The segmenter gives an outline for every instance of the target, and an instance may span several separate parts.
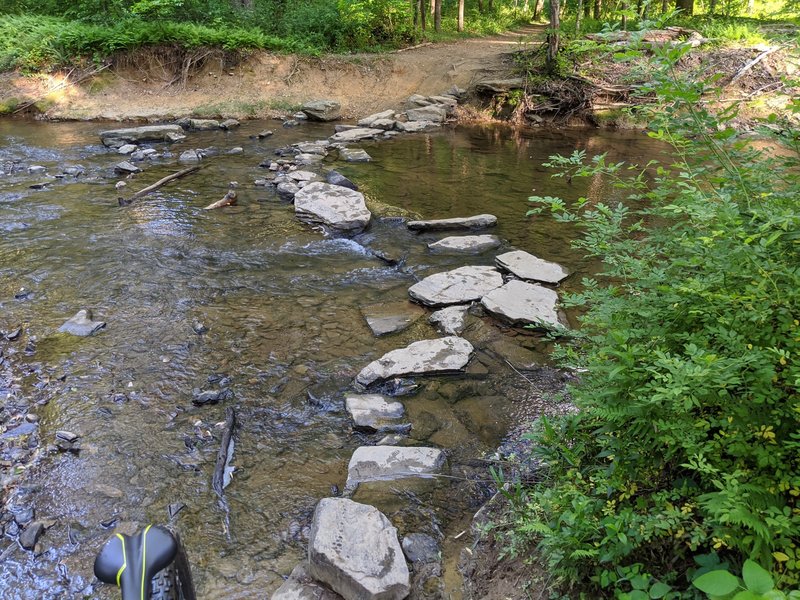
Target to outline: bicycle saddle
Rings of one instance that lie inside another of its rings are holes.
[[[118,585],[121,590],[122,600],[151,600],[151,580],[154,575],[172,563],[178,553],[178,545],[172,534],[165,527],[148,525],[144,530],[132,536],[117,533],[106,542],[95,560],[94,571],[97,578],[106,583]]]

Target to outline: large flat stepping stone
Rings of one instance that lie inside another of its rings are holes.
[[[346,488],[351,489],[362,483],[378,481],[390,481],[412,477],[423,477],[435,475],[441,471],[446,461],[446,454],[441,449],[422,447],[388,446],[363,446],[356,449],[351,458],[348,468],[348,474]]]
[[[455,304],[463,304],[478,300],[493,290],[503,286],[503,278],[499,271],[493,267],[485,266],[466,266],[449,271],[434,274],[425,278],[409,288],[409,295],[414,300],[431,307],[440,307]]]
[[[366,386],[376,382],[400,376],[406,376],[456,372],[465,368],[468,363],[474,349],[471,343],[464,339],[456,336],[449,336],[442,338],[432,339],[415,342],[404,348],[391,351],[379,359],[372,362],[363,369],[356,377],[357,383]]]
[[[446,335],[460,335],[466,327],[466,319],[469,307],[465,305],[456,305],[443,308],[431,314],[429,318],[429,322],[435,325],[440,332]]]
[[[334,100],[318,100],[307,102],[300,110],[311,120],[325,122],[337,120],[341,118],[341,106],[339,102]]]
[[[510,272],[519,278],[525,280],[556,284],[566,278],[569,274],[561,265],[541,259],[525,251],[517,250],[498,255],[495,260],[499,268]]]
[[[480,229],[490,227],[496,225],[497,219],[494,215],[486,214],[482,214],[474,216],[462,218],[454,218],[434,220],[430,220],[408,221],[407,226],[410,230],[420,231],[432,231],[470,229]]]
[[[366,139],[370,139],[384,134],[386,130],[373,128],[355,127],[357,128],[350,129],[336,133],[328,139],[332,142],[336,142],[345,143],[358,141]]]
[[[500,288],[494,290],[482,298],[481,302],[485,309],[494,316],[516,325],[537,325],[549,328],[562,326],[558,318],[556,307],[558,300],[558,294],[551,289],[518,280],[512,280]]]
[[[320,182],[311,182],[294,195],[295,213],[303,220],[315,223],[321,223],[340,230],[356,230],[363,229],[369,222],[371,215],[365,204],[364,197],[361,193],[344,187]]]
[[[410,574],[397,535],[397,531],[379,509],[344,498],[324,498],[318,504],[314,514],[309,541],[309,572],[313,578],[325,583],[347,600],[402,600],[410,593]]]
[[[384,397],[378,394],[348,394],[345,398],[346,409],[353,421],[355,429],[360,431],[385,433],[406,432],[410,429],[410,424],[401,421],[405,411],[403,404],[395,401],[389,401]]]
[[[488,250],[497,248],[501,245],[501,241],[498,236],[485,234],[485,235],[450,236],[436,242],[428,244],[428,248],[432,251],[439,253],[460,254],[479,254]]]
[[[271,595],[271,600],[341,600],[341,596],[330,590],[311,578],[308,572],[309,566],[304,562],[297,565],[283,584]]]
[[[393,302],[371,305],[362,308],[362,313],[367,323],[374,335],[379,336],[401,331],[407,328],[425,313],[424,309],[412,303],[406,302]]]
[[[147,141],[176,141],[186,137],[180,125],[151,125],[145,126],[102,131],[99,134],[101,140],[104,145],[109,147],[118,148],[126,144]]]

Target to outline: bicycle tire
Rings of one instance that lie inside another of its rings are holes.
[[[153,577],[151,581],[151,587],[152,593],[151,600],[197,600],[191,575],[191,569],[189,561],[179,535],[173,531],[173,536],[178,544],[178,551],[172,563]]]
[[[151,579],[151,600],[184,600],[181,592],[179,583],[177,580],[176,570],[173,564],[160,571]]]

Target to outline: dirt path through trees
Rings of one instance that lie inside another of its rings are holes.
[[[77,85],[64,85],[58,77],[25,78],[9,75],[0,80],[0,97],[48,98],[45,116],[56,119],[138,119],[150,120],[188,115],[238,117],[271,117],[311,99],[334,99],[341,103],[346,117],[358,117],[389,108],[399,108],[408,96],[415,93],[430,95],[445,92],[453,86],[465,88],[482,79],[509,77],[512,71],[511,54],[527,45],[540,42],[544,36],[543,27],[529,26],[516,31],[490,37],[469,39],[448,43],[428,44],[388,54],[329,55],[317,58],[257,52],[230,66],[230,56],[212,52],[195,63],[191,77],[183,77],[185,67],[193,57],[180,56],[173,50],[144,50],[116,57],[113,66]]]

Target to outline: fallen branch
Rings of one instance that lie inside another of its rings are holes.
[[[218,504],[225,513],[224,530],[226,535],[230,540],[230,513],[228,505],[224,495],[224,489],[227,484],[225,475],[233,452],[233,440],[232,438],[235,426],[235,411],[231,406],[226,409],[226,418],[223,433],[212,479],[212,488],[218,497]]]
[[[755,58],[743,66],[725,86],[730,86],[766,57],[780,49],[781,49],[781,46],[775,46],[762,52]]]
[[[168,183],[173,180],[177,179],[194,172],[202,168],[202,165],[194,165],[165,177],[153,184],[137,192],[127,199],[120,197],[118,199],[119,206],[124,206],[130,204],[135,200],[144,196]]]

